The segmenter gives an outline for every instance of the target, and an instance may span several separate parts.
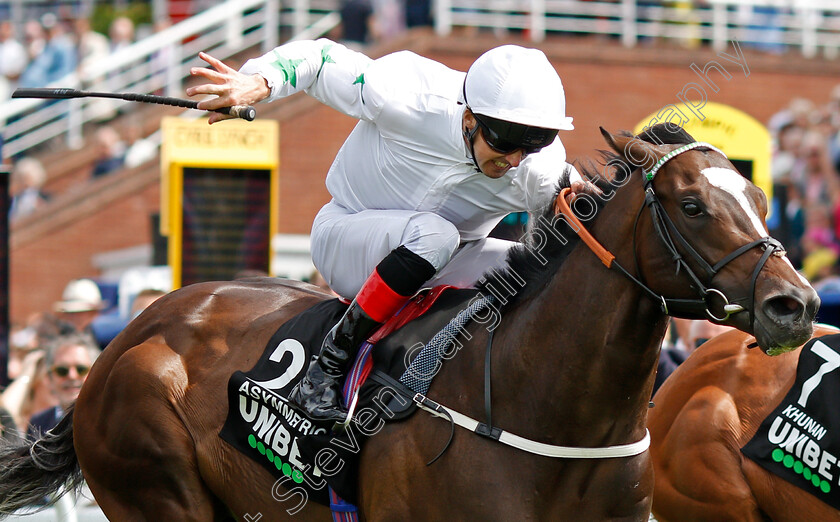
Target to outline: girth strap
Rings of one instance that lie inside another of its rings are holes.
[[[572,447],[546,444],[524,438],[497,428],[499,437],[492,437],[497,441],[524,451],[547,457],[562,458],[597,459],[635,456],[647,451],[650,445],[650,434],[646,428],[644,438],[634,443],[603,447]],[[440,404],[418,393],[411,398],[419,407],[435,416],[444,418],[465,429],[478,433],[478,421]]]

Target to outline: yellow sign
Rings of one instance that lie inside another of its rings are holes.
[[[230,120],[210,126],[205,120],[184,120],[173,116],[162,120],[161,173],[161,234],[169,237],[169,264],[173,274],[173,288],[200,281],[232,278],[238,271],[251,269],[270,272],[270,239],[277,234],[279,209],[279,126],[276,120],[259,120],[252,122]]]
[[[276,120],[258,120],[251,122],[240,120],[229,120],[209,126],[205,119],[195,120],[186,120],[175,117],[165,117],[162,122],[163,135],[167,137],[162,144],[162,153],[166,155],[171,162],[186,164],[241,166],[246,165],[269,165],[278,163],[278,144],[279,126]]]
[[[723,151],[741,173],[762,189],[769,201],[772,197],[772,180],[770,166],[772,147],[771,136],[765,127],[756,119],[742,111],[727,105],[707,101],[702,107],[702,120],[693,112],[687,114],[672,105],[667,106],[656,113],[651,114],[640,122],[633,131],[637,135],[646,128],[669,121],[679,124],[697,140],[709,143]]]

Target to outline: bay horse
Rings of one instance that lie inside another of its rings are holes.
[[[679,130],[661,124],[638,137],[601,131],[611,149],[603,173],[589,172],[603,190],[600,196],[578,193],[571,204],[584,223],[569,217],[564,190],[551,208],[535,218],[525,241],[510,253],[506,270],[489,275],[479,289],[490,294],[504,286],[518,290],[501,299],[501,322],[492,330],[477,322],[467,325],[462,348],[441,366],[427,397],[473,419],[484,416],[485,348],[492,334],[492,394],[494,426],[542,444],[597,449],[646,442],[647,413],[660,346],[670,314],[691,317],[710,315],[753,334],[767,350],[798,346],[810,336],[819,298],[795,271],[764,227],[765,199],[760,190],[740,177],[722,153]],[[112,341],[93,367],[73,410],[40,441],[4,450],[0,457],[0,511],[7,513],[83,475],[106,516],[118,521],[167,520],[330,520],[329,509],[310,501],[302,505],[268,472],[218,437],[228,409],[226,386],[233,372],[250,370],[281,323],[329,297],[309,285],[272,280],[201,283],[178,290],[156,301]],[[404,421],[389,423],[366,442],[360,456],[358,508],[365,520],[647,520],[652,500],[653,472],[648,451],[621,458],[552,458],[527,452],[459,429],[446,452],[431,467],[426,464],[450,435],[450,425],[420,412]],[[585,236],[576,240],[572,228]]]
[[[839,520],[840,512],[811,494],[769,472],[742,454],[740,449],[752,439],[762,422],[784,398],[795,379],[800,349],[770,357],[752,346],[754,338],[748,334],[734,330],[715,337],[702,345],[668,378],[654,397],[648,425],[651,433],[651,454],[655,470],[654,513],[658,521],[818,521]],[[816,325],[814,337],[840,333],[838,329],[825,325]]]

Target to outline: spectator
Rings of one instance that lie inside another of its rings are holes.
[[[19,430],[10,412],[1,406],[0,407],[0,439],[7,441],[17,441],[19,437]]]
[[[106,60],[110,50],[110,43],[107,37],[91,29],[90,22],[88,18],[81,16],[74,20],[73,25],[74,34],[76,42],[78,57],[78,71],[80,79],[87,84],[97,83],[98,78],[94,78],[89,75],[89,71],[91,66],[99,62]]]
[[[402,0],[371,0],[374,14],[374,31],[373,40],[388,42],[401,35],[405,30],[405,10]]]
[[[771,167],[771,172],[774,182],[780,183],[789,182],[797,158],[797,154],[801,145],[803,130],[791,121],[782,124],[777,133],[776,144],[772,158]]]
[[[830,209],[824,205],[812,205],[807,209],[806,226],[804,235],[801,241],[802,255],[802,272],[809,281],[815,282],[830,275],[832,266],[836,263],[840,249],[837,244],[832,227]]]
[[[93,321],[105,307],[105,303],[102,299],[98,285],[90,279],[83,279],[71,280],[64,290],[61,301],[55,303],[54,308],[60,319],[73,326],[75,331],[81,333],[90,333],[90,325]]]
[[[20,431],[24,432],[33,413],[55,405],[55,400],[49,388],[46,375],[45,354],[44,350],[39,348],[26,355],[21,364],[19,373],[0,395],[0,404],[12,417]]]
[[[145,288],[131,298],[131,308],[127,311],[127,315],[116,310],[98,315],[90,325],[90,331],[93,335],[94,339],[101,349],[105,349],[110,343],[128,324],[132,320],[157,299],[166,294],[168,292],[162,290],[150,288]]]
[[[75,44],[66,33],[63,25],[53,13],[46,13],[41,20],[46,36],[46,43],[43,49],[28,65],[22,74],[20,80],[20,85],[26,87],[42,87],[61,79],[75,70],[77,63]]]
[[[38,20],[30,19],[25,22],[24,27],[24,39],[27,58],[27,63],[31,62],[42,53],[46,45],[46,35],[43,27]]]
[[[56,400],[56,405],[37,412],[30,420],[27,430],[27,437],[34,440],[41,434],[46,432],[55,426],[68,408],[75,402],[93,363],[100,352],[91,337],[85,334],[76,333],[56,338],[47,345],[45,358],[50,388]]]
[[[110,47],[111,53],[117,52],[126,47],[130,46],[134,41],[134,24],[130,18],[122,16],[114,19],[109,28]]]
[[[116,18],[111,22],[108,33],[110,55],[115,54],[133,44],[135,36],[134,29],[134,24],[131,19],[123,16]],[[112,92],[125,89],[126,84],[130,83],[131,78],[138,78],[130,74],[136,70],[142,74],[146,74],[145,68],[141,70],[137,69],[137,63],[124,65],[104,79],[105,83],[103,90]],[[120,111],[120,107],[124,106],[126,102],[118,100],[101,98],[94,101],[95,120],[99,122],[107,122],[116,117]]]
[[[9,83],[9,87],[13,88],[28,62],[28,58],[26,50],[22,44],[14,38],[14,27],[9,20],[0,21],[0,73]]]
[[[135,297],[132,303],[130,315],[130,319],[134,319],[144,310],[159,298],[167,294],[167,292],[162,290],[151,288],[146,288],[148,289],[141,290]]]
[[[170,68],[177,71],[178,65],[178,52],[174,43],[170,43],[155,52],[150,59],[151,75],[153,80],[153,84],[157,87],[156,93],[162,95],[166,95],[166,87],[169,82]],[[154,31],[156,34],[164,31],[172,26],[171,20],[167,17],[161,17],[154,22]]]
[[[341,42],[351,48],[358,49],[368,44],[371,38],[371,27],[373,23],[373,8],[371,4],[371,0],[342,0],[340,12],[342,24],[342,33]]]
[[[94,178],[106,175],[123,167],[125,155],[125,147],[119,135],[113,127],[106,125],[98,129],[94,137],[94,143],[97,153],[97,158],[93,166],[92,175]]]
[[[10,382],[20,375],[22,368],[22,362],[26,355],[37,347],[35,330],[31,328],[18,325],[12,325],[9,337],[9,349],[7,363],[7,376]]]
[[[718,324],[705,320],[692,320],[688,332],[688,338],[686,343],[689,347],[689,352],[693,352],[709,339],[733,329],[732,327]]]
[[[799,266],[801,262],[802,258],[800,243],[805,231],[806,215],[802,194],[797,184],[793,183],[787,183],[780,188],[785,191],[787,203],[783,210],[785,214],[788,224],[786,237],[784,238],[789,258],[795,266]]]
[[[837,174],[834,170],[828,154],[828,138],[815,130],[808,130],[802,139],[798,160],[791,171],[792,181],[798,184],[803,195],[806,207],[813,205],[828,205],[837,200],[838,191],[838,183]]]
[[[133,168],[153,159],[157,158],[158,150],[158,145],[154,140],[143,137],[143,127],[140,121],[137,117],[131,117],[125,130],[126,143],[129,144],[126,150],[124,158],[124,166],[128,168]]]
[[[405,0],[405,20],[407,28],[427,26],[431,26],[433,22],[431,14],[431,0]]]
[[[49,200],[49,196],[42,188],[46,180],[46,173],[40,161],[34,158],[23,158],[16,163],[13,169],[10,187],[11,198],[10,211],[10,219],[15,220],[30,214],[40,208]]]

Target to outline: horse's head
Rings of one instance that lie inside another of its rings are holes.
[[[602,132],[607,142],[628,164],[641,168],[644,178],[645,202],[634,230],[635,254],[642,279],[655,293],[670,299],[668,314],[701,318],[703,313],[716,322],[733,326],[754,335],[761,348],[771,354],[787,351],[808,341],[813,329],[813,321],[819,305],[819,298],[809,283],[792,266],[780,244],[769,236],[764,218],[767,211],[767,202],[763,192],[740,174],[722,152],[707,144],[698,143],[682,129],[661,125],[637,137]]]

